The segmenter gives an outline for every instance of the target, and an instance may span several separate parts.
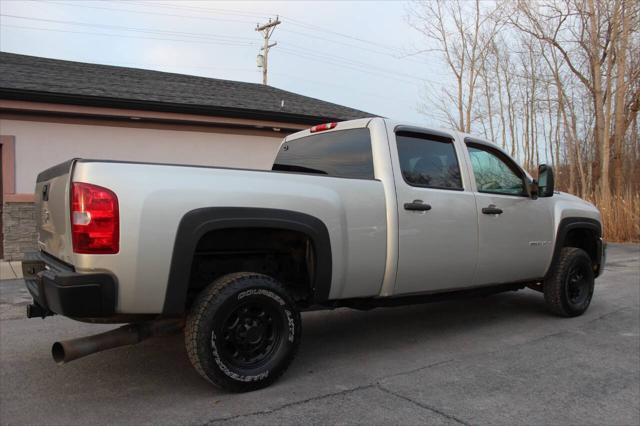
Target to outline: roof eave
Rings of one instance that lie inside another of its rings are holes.
[[[55,103],[62,104],[148,110],[162,112],[187,113],[193,114],[234,118],[240,118],[270,121],[278,121],[295,124],[313,125],[325,122],[350,120],[357,117],[334,117],[310,116],[285,112],[279,112],[208,106],[137,100],[93,96],[64,94],[40,91],[33,91],[18,89],[0,88],[0,99]]]

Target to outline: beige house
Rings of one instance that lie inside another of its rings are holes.
[[[285,135],[315,124],[371,116],[364,112],[263,85],[128,68],[64,61],[0,52],[0,142],[1,146],[0,237],[0,257],[9,260],[20,259],[22,252],[36,248],[33,195],[37,174],[44,169],[74,157],[255,168],[269,168],[281,140]]]

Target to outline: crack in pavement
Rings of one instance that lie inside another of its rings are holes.
[[[336,392],[325,394],[286,404],[270,409],[260,410],[255,412],[224,417],[213,419],[205,422],[204,425],[210,425],[227,421],[264,414],[272,414],[287,408],[340,395],[345,395],[367,389],[378,389],[383,392],[394,396],[419,407],[437,414],[445,418],[456,422],[465,426],[471,425],[454,416],[444,412],[436,408],[423,404],[408,397],[385,388],[380,383],[376,382],[375,384],[364,385]],[[444,363],[441,362],[433,365],[439,365]]]
[[[448,414],[435,408],[416,401],[399,393],[397,393],[383,386],[380,382],[391,378],[414,373],[427,369],[439,366],[473,356],[486,355],[530,344],[566,333],[571,333],[587,325],[601,320],[611,315],[627,310],[636,310],[631,306],[627,306],[603,314],[590,320],[577,325],[574,327],[531,339],[526,341],[507,346],[508,347],[493,351],[485,351],[469,353],[462,356],[436,362],[431,364],[406,371],[379,377],[372,383],[355,387],[337,392],[328,393],[289,403],[277,407],[225,417],[215,418],[207,421],[203,424],[208,425],[230,420],[264,414],[271,414],[290,407],[339,395],[344,395],[361,390],[373,388],[377,388],[385,392],[412,403],[424,409],[429,410],[458,423],[468,426],[469,424],[458,418],[453,415]]]
[[[395,396],[406,401],[426,410],[433,412],[441,416],[454,421],[458,423],[467,426],[472,425],[456,417],[445,412],[435,408],[414,400],[406,396],[399,393],[393,391],[383,386],[378,383],[376,387],[382,391]]]
[[[204,424],[207,425],[240,418],[263,414],[270,414],[281,410],[287,408],[313,401],[319,400],[338,395],[344,395],[358,391],[371,388],[375,388],[378,384],[370,384],[366,385],[363,385],[348,389],[332,393],[325,394],[312,397],[302,400],[289,403],[270,409],[260,410],[255,412],[235,415],[226,417],[216,418],[205,422]]]

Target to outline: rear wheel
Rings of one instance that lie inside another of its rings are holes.
[[[185,339],[188,355],[194,367],[203,377],[219,387],[236,392],[250,391],[268,386],[284,373],[292,361],[299,346],[301,331],[300,314],[285,289],[273,278],[255,273],[242,272],[227,275],[218,279],[201,292],[188,315],[185,330]]]
[[[594,289],[594,274],[590,257],[584,250],[572,247],[566,247],[561,250],[560,256],[544,283],[544,295],[547,306],[552,312],[558,315],[568,317],[578,316],[585,312],[590,304]]]

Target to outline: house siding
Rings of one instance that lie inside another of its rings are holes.
[[[0,119],[1,133],[15,135],[15,193],[33,193],[37,174],[43,170],[74,157],[97,159],[152,162],[264,169],[270,168],[279,146],[284,135],[263,136],[222,133],[195,130],[185,131],[178,125],[164,129],[154,128],[136,128],[120,126],[116,123],[106,125],[86,124],[80,119],[75,124],[25,120]]]
[[[4,260],[21,260],[24,252],[37,249],[35,211],[33,202],[21,202],[33,193],[38,173],[50,167],[75,157],[99,159],[152,162],[263,169],[270,169],[284,134],[275,133],[271,136],[258,135],[249,131],[245,134],[195,126],[171,125],[150,125],[146,128],[143,122],[134,127],[106,121],[96,124],[95,120],[78,119],[61,122],[42,120],[27,117],[23,119],[0,119],[0,133],[15,135],[15,158],[14,162],[15,192],[20,199],[13,195],[11,200],[5,193],[2,225],[4,229],[3,247]]]

